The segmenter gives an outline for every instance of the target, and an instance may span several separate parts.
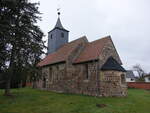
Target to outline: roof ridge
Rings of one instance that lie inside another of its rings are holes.
[[[85,36],[83,36],[70,42],[68,43],[71,43],[78,40],[85,38],[88,38]]]
[[[87,37],[85,36],[83,36],[70,42],[63,45],[62,47],[66,45],[70,44],[82,39],[86,38],[87,40]]]
[[[95,40],[91,42],[88,43],[92,43],[105,39],[110,38],[111,40],[111,36],[109,35],[104,37],[103,37],[99,39]]]

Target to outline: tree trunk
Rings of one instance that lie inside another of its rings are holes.
[[[4,95],[7,96],[11,96],[10,90],[11,86],[11,79],[13,74],[13,70],[14,66],[13,68],[14,64],[13,66],[14,62],[14,47],[12,47],[11,55],[10,64],[8,70],[9,71],[7,71],[5,76],[7,76],[6,79],[5,86],[5,90]]]
[[[10,76],[8,80],[6,80],[5,91],[4,95],[6,96],[10,96],[11,95],[10,90],[11,80]]]

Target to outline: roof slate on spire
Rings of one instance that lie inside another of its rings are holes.
[[[58,17],[55,27],[50,31],[48,32],[54,31],[52,30],[58,29],[63,30],[69,32],[69,31],[65,29],[62,25],[59,17]]]
[[[60,18],[60,12],[58,12],[58,17],[55,27],[50,31],[48,32],[50,32],[56,29],[63,30],[69,32],[69,31],[65,29],[62,25]]]
[[[61,23],[59,16],[56,24],[55,27],[56,28],[64,29],[64,28]]]

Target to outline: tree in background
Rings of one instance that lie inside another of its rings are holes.
[[[142,68],[140,64],[137,64],[133,66],[133,70],[137,72],[139,80],[142,81],[145,79],[143,78],[145,73],[145,72],[143,68]]]
[[[36,21],[42,19],[39,17],[40,13],[38,10],[38,7],[39,3],[31,3],[27,0],[14,0],[6,1],[2,0],[0,4],[0,70],[1,75],[5,76],[5,86],[6,84],[5,91],[5,95],[10,95],[10,85],[12,81],[13,76],[16,75],[16,79],[21,80],[30,72],[36,70],[36,66],[35,66],[40,59],[40,56],[44,53],[43,49],[45,48],[44,43],[42,39],[43,35],[43,33],[40,29],[36,24],[38,22]]]

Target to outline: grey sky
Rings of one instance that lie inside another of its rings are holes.
[[[150,53],[150,0],[31,0],[40,2],[40,9],[39,9],[42,14],[42,21],[38,23],[38,24],[44,32],[46,36],[44,40],[47,40],[47,32],[53,28],[56,22],[57,18],[57,8],[61,6],[61,20],[63,25],[66,29],[70,31],[70,35],[69,39],[70,41],[78,38],[84,35],[86,35],[90,42],[92,41],[108,35],[111,35],[113,41],[116,47],[124,65],[127,69],[131,69],[133,65],[137,64],[141,64],[145,71],[150,72],[150,57],[149,59]]]

